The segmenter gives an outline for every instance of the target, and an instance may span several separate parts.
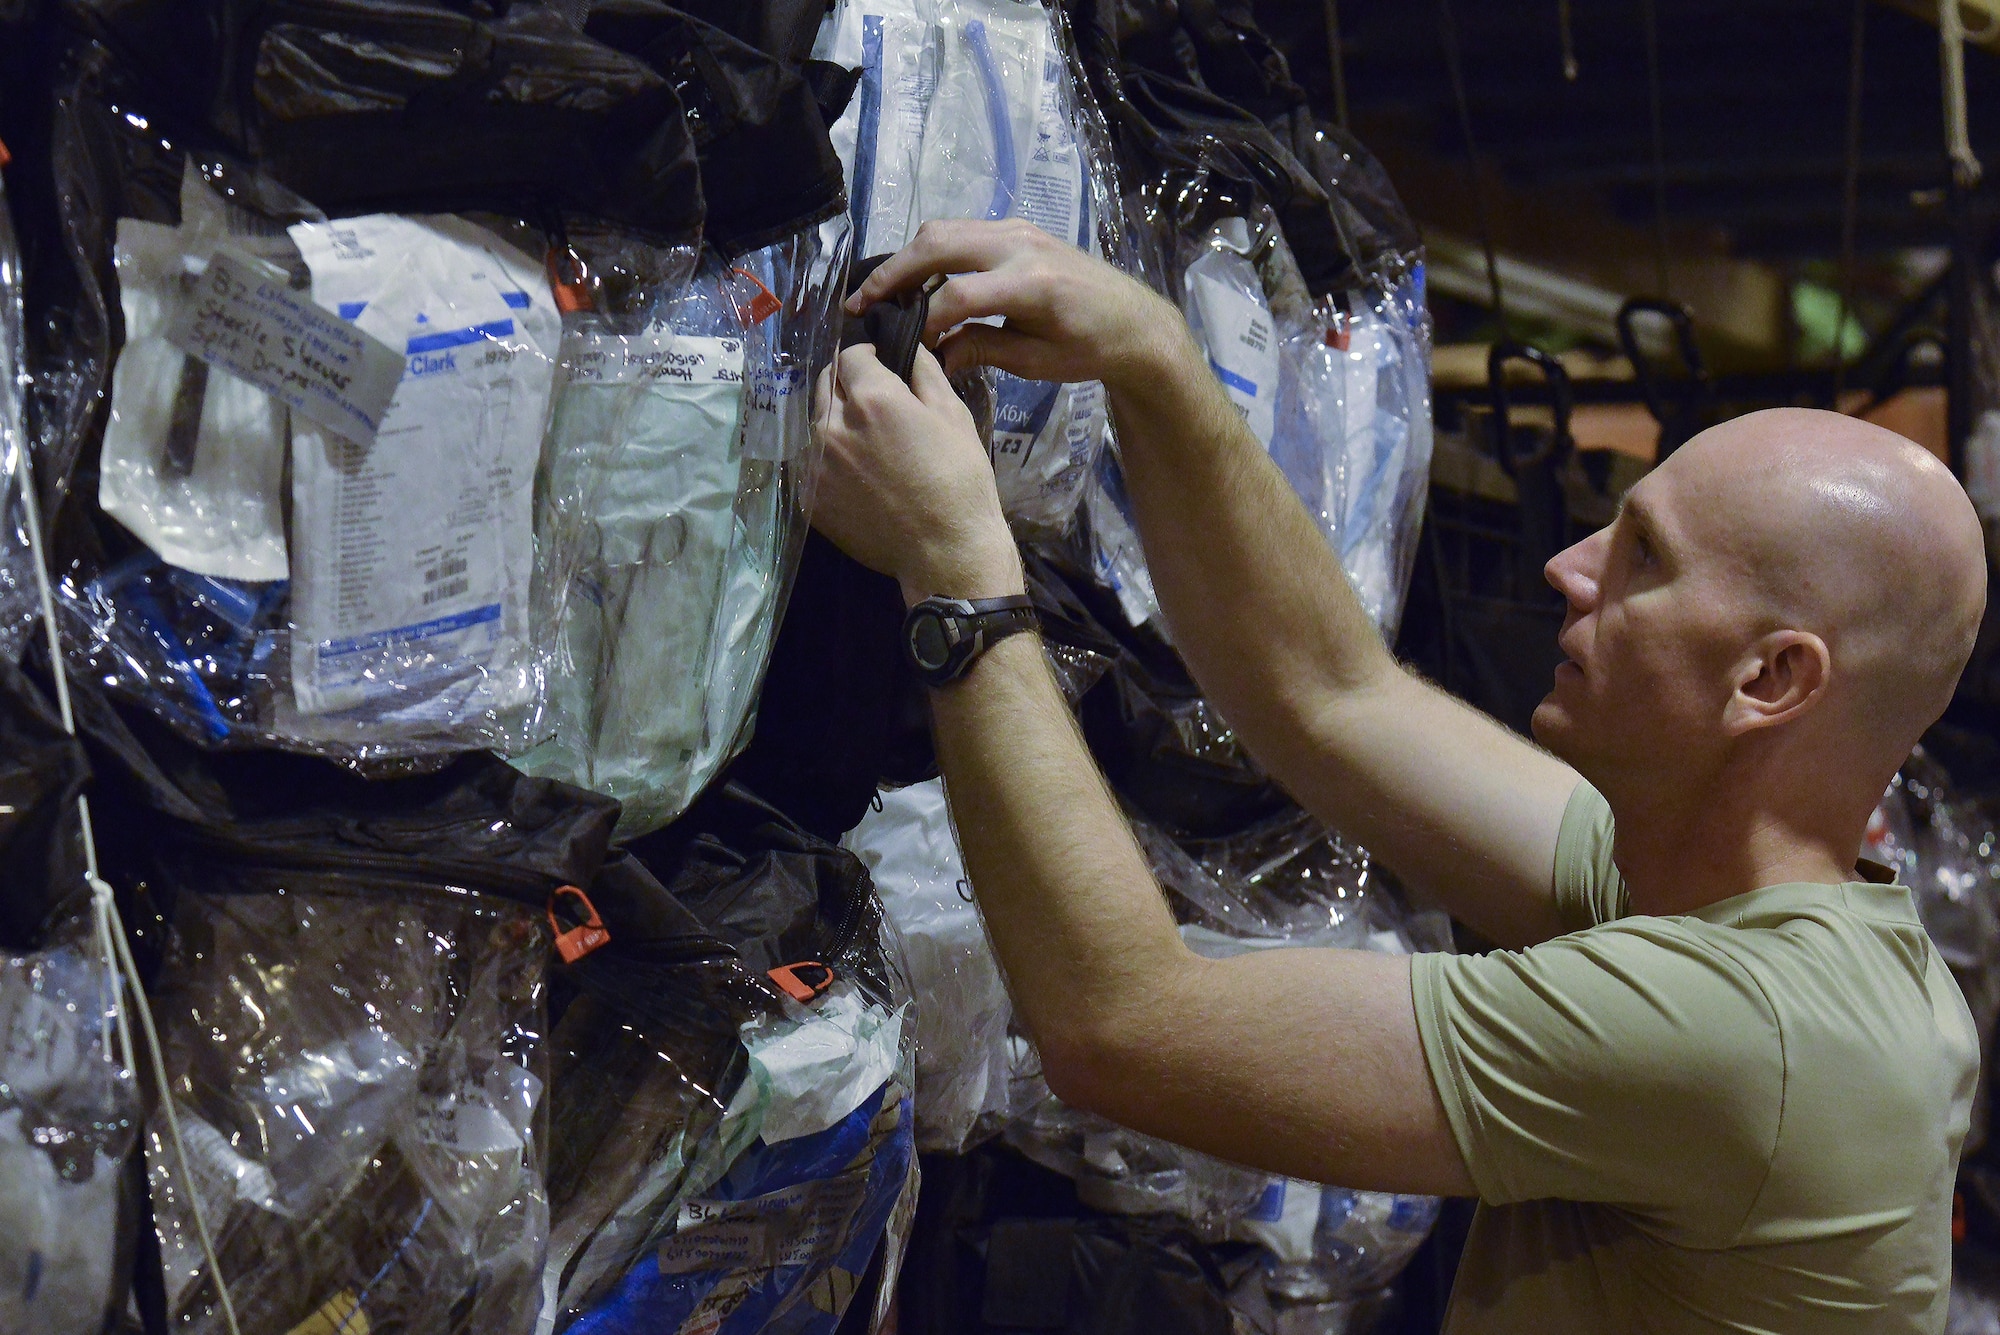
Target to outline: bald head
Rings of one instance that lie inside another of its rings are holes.
[[[1859,727],[1900,757],[1945,707],[1972,649],[1984,606],[1986,569],[1982,526],[1962,488],[1935,456],[1898,434],[1842,414],[1808,409],[1777,409],[1739,417],[1702,433],[1669,459],[1654,476],[1689,538],[1734,565],[1749,615],[1764,629],[1793,628],[1824,638],[1834,662],[1833,694],[1846,727]]]

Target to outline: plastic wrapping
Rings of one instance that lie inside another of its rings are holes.
[[[654,830],[679,814],[748,740],[758,691],[804,536],[815,448],[810,429],[810,386],[831,355],[831,310],[845,265],[844,230],[838,220],[727,265],[710,256],[691,278],[674,278],[569,318],[564,375],[540,484],[539,527],[550,550],[576,547],[548,564],[572,573],[567,593],[544,600],[561,611],[561,635],[549,698],[549,740],[521,757],[522,768],[588,786],[622,800],[624,834]]]
[[[114,1270],[122,1254],[123,1163],[138,1137],[138,1100],[131,1075],[109,1056],[117,994],[116,976],[108,961],[79,942],[22,955],[0,954],[0,1215],[8,1224],[0,1234],[0,1329],[51,1335],[97,1335],[119,1286]]]
[[[1052,235],[1117,260],[1124,254],[1115,177],[1102,124],[1076,63],[1060,13],[1026,0],[843,0],[823,26],[818,55],[861,70],[861,89],[831,132],[847,172],[858,254],[886,253],[902,247],[924,221],[943,218],[1025,218]],[[1028,382],[994,370],[985,376],[994,415],[989,445],[1004,509],[1016,526],[1033,532],[1068,527],[1107,435],[1108,413],[1102,385]]]
[[[1870,820],[1863,854],[1893,868],[1900,883],[1909,887],[1924,926],[1964,994],[1978,1032],[1982,1051],[1991,1051],[1996,1025],[2000,1025],[2000,831],[1976,804],[1954,793],[1948,773],[1920,747],[1913,751]],[[1987,1091],[1991,1074],[1983,1063],[1967,1141],[1967,1157],[1979,1150],[1990,1133]]]
[[[1302,811],[1292,808],[1225,837],[1176,839],[1141,817],[1132,821],[1134,833],[1160,884],[1174,896],[1189,944],[1201,954],[1233,954],[1244,941],[1402,953],[1452,948],[1448,917],[1436,910],[1411,908],[1386,886],[1368,854]]]
[[[569,995],[551,1040],[557,1054],[552,1109],[554,1226],[540,1330],[603,1333],[688,1329],[832,1335],[879,1246],[901,1247],[889,1224],[914,1174],[909,1004],[868,878],[851,856],[808,835],[733,784],[710,793],[676,825],[632,844],[633,854],[610,864],[590,889],[609,940],[571,961],[559,990]]]
[[[17,501],[27,446],[26,406],[30,382],[26,350],[21,257],[4,188],[0,182],[0,655],[17,661],[37,618],[32,553]]]
[[[1261,205],[1246,216],[1226,215],[1208,227],[1196,245],[1181,237],[1177,263],[1184,311],[1215,375],[1336,551],[1364,608],[1387,639],[1394,637],[1413,568],[1427,486],[1432,442],[1429,381],[1430,331],[1420,261],[1393,267],[1347,291],[1315,299],[1309,293],[1272,210]],[[1090,509],[1098,578],[1120,594],[1135,623],[1159,616],[1118,474],[1103,471]]]
[[[300,201],[278,217],[245,207],[227,175],[181,161],[170,198],[147,201],[177,221],[120,216],[113,256],[124,337],[112,361],[96,498],[122,528],[104,533],[112,550],[73,557],[61,587],[73,653],[110,684],[142,699],[203,741],[273,743],[363,757],[496,743],[533,721],[544,670],[529,609],[535,555],[531,485],[550,402],[560,323],[540,263],[488,229],[457,218],[376,215],[327,223]]]
[[[0,819],[0,1009],[0,1221],[0,1330],[53,1335],[97,1335],[123,1293],[131,1224],[125,1163],[138,1140],[140,1109],[136,1080],[114,1051],[121,983],[100,939],[90,931],[75,801],[88,769],[80,749],[64,732],[56,711],[10,662],[0,668],[0,781],[9,795]]]
[[[55,160],[64,220],[84,288],[49,424],[49,457],[84,481],[62,526],[61,594],[71,660],[207,745],[278,746],[365,761],[479,747],[522,749],[546,733],[543,707],[576,538],[538,528],[536,486],[562,349],[562,320],[545,261],[563,235],[546,195],[499,183],[483,195],[439,174],[433,198],[517,199],[537,225],[498,213],[366,212],[329,220],[320,207],[399,195],[387,185],[407,164],[384,164],[374,191],[351,143],[312,162],[281,134],[258,143],[272,170],[189,148],[151,119],[110,53],[87,42],[76,49],[58,102]],[[498,61],[599,59],[581,82],[626,77],[671,96],[645,68],[573,34],[495,52]],[[279,100],[293,134],[325,111]],[[328,191],[320,200],[294,193],[280,178]],[[337,22],[387,20],[358,10]],[[544,104],[528,121],[566,115]],[[595,481],[571,471],[581,498]]]
[[[963,867],[940,780],[881,793],[880,802],[843,841],[868,867],[888,917],[902,939],[912,990],[922,998],[915,1018],[917,1143],[922,1150],[961,1153],[1000,1131],[1014,1111],[1013,1079],[1024,1045],[1009,1035],[1013,1009]]]
[[[72,696],[96,773],[99,849],[105,876],[128,904],[163,1049],[162,1080],[172,1099],[152,1106],[144,1133],[153,1218],[165,1280],[156,1319],[187,1332],[224,1332],[223,1285],[242,1329],[357,1328],[531,1331],[548,1220],[545,1193],[545,969],[550,950],[548,902],[558,887],[591,879],[608,843],[616,805],[596,795],[520,775],[489,755],[469,755],[430,775],[369,782],[324,759],[270,752],[206,753],[139,708],[122,711],[81,681]],[[195,1202],[217,1249],[219,1272],[203,1264]],[[188,1158],[183,1175],[165,1113],[171,1105]]]
[[[239,1320],[248,1328],[291,1331],[316,1319],[331,1327],[529,1332],[546,1223],[539,1121],[546,1078],[540,977],[549,937],[538,913],[513,902],[438,886],[366,893],[314,888],[311,874],[262,877],[258,888],[218,875],[217,893],[181,893],[172,948],[154,994],[183,1140]],[[157,1112],[147,1127],[148,1160],[170,1310],[180,1331],[224,1330]]]

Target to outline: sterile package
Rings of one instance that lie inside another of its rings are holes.
[[[901,937],[912,991],[922,999],[916,1013],[916,1124],[920,1149],[960,1154],[999,1131],[1013,1112],[1010,1083],[1021,1054],[1008,1035],[1013,1010],[962,863],[940,779],[880,794],[879,803],[842,842],[866,863],[887,915]]]
[[[310,276],[311,299],[402,354],[405,366],[371,443],[294,416],[291,681],[299,715],[342,715],[374,727],[399,722],[442,730],[530,706],[538,684],[529,613],[534,552],[533,481],[549,410],[562,325],[541,265],[489,231],[457,217],[374,215],[290,228]]]
[[[197,575],[264,585],[290,577],[282,496],[290,435],[287,407],[263,388],[183,351],[173,338],[174,323],[218,251],[237,250],[282,263],[296,254],[281,230],[232,205],[193,170],[183,170],[179,199],[182,222],[176,228],[128,217],[117,219],[114,259],[125,339],[115,366],[99,470],[99,505],[165,562]]]
[[[844,226],[837,220],[727,265],[712,256],[696,271],[569,316],[557,406],[541,479],[538,523],[553,571],[571,571],[566,592],[541,597],[560,625],[558,663],[549,685],[547,742],[519,757],[521,768],[596,789],[622,800],[621,832],[630,835],[657,828],[678,815],[748,739],[756,697],[803,536],[814,454],[810,429],[810,385],[831,354],[830,305],[844,262]]]
[[[888,1238],[883,1297],[891,1290],[901,1240],[890,1225],[912,1190],[914,1167],[910,1010],[869,881],[851,855],[811,837],[733,785],[708,794],[675,827],[636,841],[588,889],[606,940],[571,960],[559,980],[551,1111],[553,1228],[540,1330],[604,1335],[687,1329],[832,1335],[883,1238]]]
[[[1033,0],[842,0],[822,27],[818,55],[861,70],[861,88],[832,133],[848,176],[858,255],[899,249],[929,219],[1022,217],[1048,233],[1093,252],[1119,257],[1118,193],[1102,124],[1079,72],[1060,16]],[[1031,531],[1063,530],[1070,524],[1108,430],[1108,412],[1101,384],[1030,382],[994,370],[987,373],[993,413],[989,447],[1004,508],[1016,526]]]
[[[1351,290],[1313,300],[1271,209],[1260,205],[1249,218],[1229,215],[1214,223],[1198,246],[1184,248],[1181,284],[1187,320],[1225,391],[1295,490],[1339,557],[1364,608],[1387,638],[1393,638],[1412,566],[1428,479],[1432,432],[1429,388],[1430,324],[1424,305],[1422,262],[1372,275]],[[1114,519],[1107,517],[1104,564],[1116,572],[1123,550]]]

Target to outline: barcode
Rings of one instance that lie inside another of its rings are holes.
[[[433,584],[441,579],[466,572],[469,563],[463,557],[442,562],[426,570],[424,574],[424,583]]]
[[[429,606],[439,601],[462,594],[469,588],[469,578],[460,578],[425,591],[421,600],[422,605]]]

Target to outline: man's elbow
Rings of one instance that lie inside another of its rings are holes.
[[[1146,1075],[1135,1068],[1141,1064],[1135,1059],[1144,1040],[1131,1026],[1108,1017],[1073,1016],[1052,1027],[1038,1042],[1043,1077],[1051,1092],[1069,1107],[1130,1126],[1135,1115],[1144,1115]]]

